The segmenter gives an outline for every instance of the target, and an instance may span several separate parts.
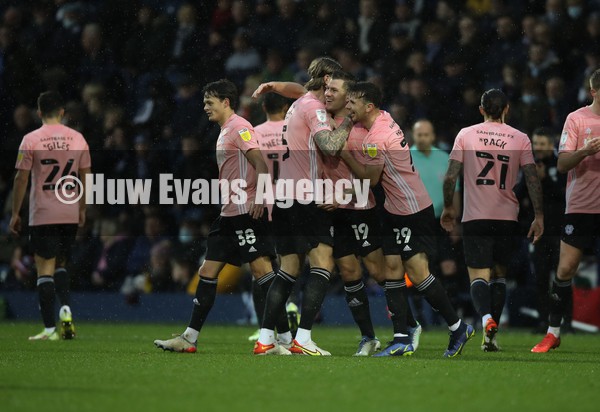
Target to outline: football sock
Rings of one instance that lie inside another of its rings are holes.
[[[288,332],[280,333],[278,332],[277,336],[279,343],[288,344],[292,343],[293,337],[290,331],[286,331]]]
[[[65,268],[58,268],[54,273],[54,277],[56,293],[58,297],[61,306],[65,305],[70,306],[70,285],[69,274]]]
[[[400,333],[394,333],[392,343],[400,343],[406,345],[411,343],[411,339],[410,339],[409,335],[404,334]]]
[[[259,342],[265,345],[269,345],[274,343],[275,341],[275,334],[274,330],[267,329],[265,328],[261,328],[259,332],[259,337],[258,342]]]
[[[553,335],[558,338],[559,336],[560,338],[560,327],[548,327],[547,333],[549,333]]]
[[[407,325],[412,328],[416,327],[418,323],[415,318],[412,311],[410,304],[408,304],[407,307]]]
[[[274,331],[282,312],[285,312],[285,308],[286,302],[296,282],[295,278],[280,269],[272,280],[266,298],[266,303],[264,312],[263,323],[260,327],[272,332]],[[273,343],[274,335],[269,342],[260,340],[261,343],[266,344]]]
[[[40,311],[45,328],[53,328],[56,326],[55,319],[55,283],[53,277],[48,275],[38,276],[37,283]]]
[[[569,326],[572,322],[573,316],[573,295],[572,290],[565,294],[564,300],[564,304],[563,309],[564,307],[563,318],[563,325],[565,324],[569,324]]]
[[[252,280],[252,299],[258,322],[259,328],[262,323],[264,313],[265,301],[265,294],[262,289],[262,287],[258,284],[257,280]]]
[[[188,327],[194,330],[200,331],[209,313],[213,306],[215,300],[217,285],[217,279],[211,279],[200,276],[200,280],[196,290],[193,309],[190,321]]]
[[[489,282],[489,286],[491,295],[491,315],[494,320],[499,324],[505,304],[506,298],[506,278],[497,278]]]
[[[306,329],[299,327],[297,332],[296,335],[295,339],[300,345],[304,345],[308,343],[312,340],[311,335],[311,331],[310,329]]]
[[[301,312],[302,316],[299,325],[298,333],[299,334],[301,329],[311,330],[315,319],[321,307],[329,286],[329,281],[331,273],[325,269],[313,267],[311,268],[305,285]],[[298,334],[295,336],[298,341]]]
[[[407,311],[408,303],[406,297],[406,284],[405,280],[387,280],[385,283],[385,294],[389,313],[392,321],[394,334],[402,334],[408,336],[407,323]]]
[[[481,278],[476,278],[471,282],[470,287],[470,292],[474,307],[477,313],[482,317],[486,315],[491,314],[491,296],[490,289],[489,285],[487,281]],[[485,323],[483,326],[485,327]]]
[[[462,323],[460,319],[455,323],[453,324],[448,327],[451,332],[456,332],[454,331],[458,330]]]
[[[266,275],[255,281],[259,286],[263,300],[258,302],[259,306],[257,307],[255,302],[255,307],[257,311],[257,317],[258,315],[258,311],[260,308],[259,325],[262,325],[262,320],[264,316],[264,312],[266,303],[266,297],[268,294],[270,287],[274,280],[276,276],[276,272],[270,272],[266,274]],[[277,331],[279,337],[282,333],[289,332],[289,324],[286,309],[285,311],[285,307],[281,312],[276,324]]]
[[[355,322],[358,326],[362,335],[371,338],[375,337],[374,329],[372,323],[369,306],[369,302],[364,283],[361,279],[355,281],[345,282],[344,289],[346,293],[346,300]]]
[[[199,331],[189,327],[187,327],[183,334],[182,334],[184,338],[190,342],[194,343],[198,340]]]
[[[439,281],[430,273],[427,278],[416,287],[419,292],[423,294],[430,305],[439,312],[446,322],[448,326],[455,324],[459,319],[454,308],[451,303],[447,295],[445,290]]]
[[[555,277],[551,286],[550,299],[550,307],[549,326],[559,328],[563,317],[565,313],[565,309],[566,303],[572,301],[572,296],[570,300],[568,295],[572,294],[571,284],[572,284],[571,280],[562,281]]]

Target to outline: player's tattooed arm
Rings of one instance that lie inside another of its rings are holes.
[[[455,160],[449,160],[448,168],[446,174],[444,178],[443,186],[443,190],[444,206],[449,207],[453,205],[454,201],[454,195],[456,186],[456,182],[461,171],[462,167],[462,163]]]
[[[527,237],[532,239],[534,244],[540,239],[543,234],[544,230],[543,201],[543,194],[535,164],[528,164],[522,167],[530,199],[534,208],[535,216],[528,233]]]
[[[313,137],[314,141],[323,153],[330,156],[336,156],[342,149],[348,137],[353,124],[349,118],[345,118],[338,128],[332,131],[324,130],[317,132]]]
[[[455,194],[456,182],[461,171],[462,167],[462,163],[451,159],[449,162],[448,167],[443,184],[443,191],[444,207],[440,219],[440,224],[446,231],[451,232],[454,230],[458,216],[458,211],[455,205],[455,200],[454,202]]]
[[[536,216],[543,216],[543,194],[540,181],[537,173],[535,164],[528,164],[523,167],[523,171],[530,199],[532,203],[534,210]]]

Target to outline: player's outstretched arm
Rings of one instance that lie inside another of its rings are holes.
[[[292,82],[267,82],[259,85],[257,89],[253,92],[252,97],[256,99],[260,96],[271,92],[276,93],[288,98],[296,99],[302,96],[308,92],[302,85]]]
[[[351,130],[353,126],[352,122],[347,116],[340,125],[334,130],[322,130],[316,133],[313,138],[320,150],[325,154],[331,156],[337,156],[344,146]]]
[[[30,173],[30,170],[19,169],[16,173],[14,180],[13,190],[12,213],[11,219],[9,225],[10,232],[16,235],[18,235],[21,229],[21,223],[20,212],[26,191]]]
[[[535,164],[527,164],[523,166],[523,171],[530,199],[534,208],[535,218],[531,225],[528,235],[528,237],[533,237],[533,243],[535,244],[543,234],[544,228],[543,198],[543,194]]]
[[[457,214],[457,210],[455,206],[455,190],[458,177],[462,169],[462,163],[456,160],[449,159],[448,167],[443,184],[443,190],[444,208],[440,220],[440,224],[445,230],[449,232],[453,230],[456,223]]]
[[[595,137],[588,140],[583,147],[573,152],[563,152],[559,154],[557,165],[557,170],[561,173],[565,173],[574,168],[584,159],[588,156],[596,154],[600,151],[600,137]]]
[[[255,169],[256,171],[257,181],[253,183],[256,187],[258,184],[258,180],[259,176],[265,174],[269,176],[268,168],[261,153],[260,149],[251,149],[245,152],[245,156]],[[257,219],[261,217],[264,211],[264,205],[260,204],[255,204],[253,202],[249,213],[252,218]],[[266,180],[271,181],[270,176]]]

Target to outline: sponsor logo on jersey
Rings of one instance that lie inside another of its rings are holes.
[[[565,145],[567,141],[568,137],[568,132],[565,130],[564,129],[561,135],[560,141],[560,145],[561,147]]]
[[[244,128],[238,131],[238,132],[243,141],[247,142],[251,140],[252,137],[251,134],[247,128]]]
[[[324,123],[327,121],[327,114],[326,110],[322,109],[317,109],[316,112],[317,120],[318,118],[319,122]]]
[[[364,145],[363,152],[367,154],[370,158],[375,158],[377,155],[377,144],[368,144],[368,143]]]

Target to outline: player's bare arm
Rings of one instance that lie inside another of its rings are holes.
[[[557,170],[561,173],[565,173],[574,168],[584,159],[589,156],[596,154],[600,151],[600,137],[595,137],[588,140],[583,147],[571,153],[565,152],[560,153],[558,159],[557,166]]]
[[[341,151],[340,156],[344,162],[348,165],[354,174],[356,176],[360,179],[365,180],[369,180],[369,186],[374,187],[380,180],[384,165],[364,165],[357,161],[346,147]]]
[[[21,224],[20,211],[26,193],[30,172],[29,170],[23,170],[19,169],[16,173],[14,180],[12,208],[12,214],[9,226],[10,232],[16,235],[18,235],[21,229]]]
[[[453,206],[453,202],[457,179],[462,169],[462,163],[453,159],[449,160],[448,168],[446,174],[444,178],[443,189],[444,206],[447,207]]]
[[[456,183],[463,166],[461,162],[450,159],[445,177],[444,178],[443,188],[444,208],[440,220],[441,226],[447,231],[452,231],[456,223],[457,213],[457,209],[455,206],[455,193]]]
[[[324,130],[317,132],[313,137],[314,141],[322,152],[330,156],[337,156],[344,146],[348,137],[353,124],[349,118],[345,118],[338,128],[332,131]]]
[[[268,168],[265,162],[261,153],[260,149],[252,149],[245,152],[245,156],[255,169],[257,178],[258,179],[261,174],[267,174],[267,180],[271,181],[270,180]],[[253,202],[249,213],[252,218],[257,219],[261,217],[264,211],[264,205],[258,205]],[[255,186],[256,184],[259,182],[255,182]]]
[[[535,218],[531,225],[528,235],[528,237],[533,237],[533,243],[536,243],[542,235],[544,230],[543,213],[543,194],[537,171],[535,164],[528,164],[522,167],[530,199],[534,208]]]
[[[296,99],[302,96],[307,93],[307,90],[300,84],[292,82],[267,82],[259,85],[257,89],[253,92],[252,97],[256,99],[260,96],[271,92],[276,93],[288,98]]]
[[[86,211],[87,207],[86,198],[86,176],[91,173],[91,168],[83,168],[79,170],[79,178],[82,184],[82,194],[81,198],[79,202],[79,219],[78,226],[83,227],[85,223],[86,217]]]

